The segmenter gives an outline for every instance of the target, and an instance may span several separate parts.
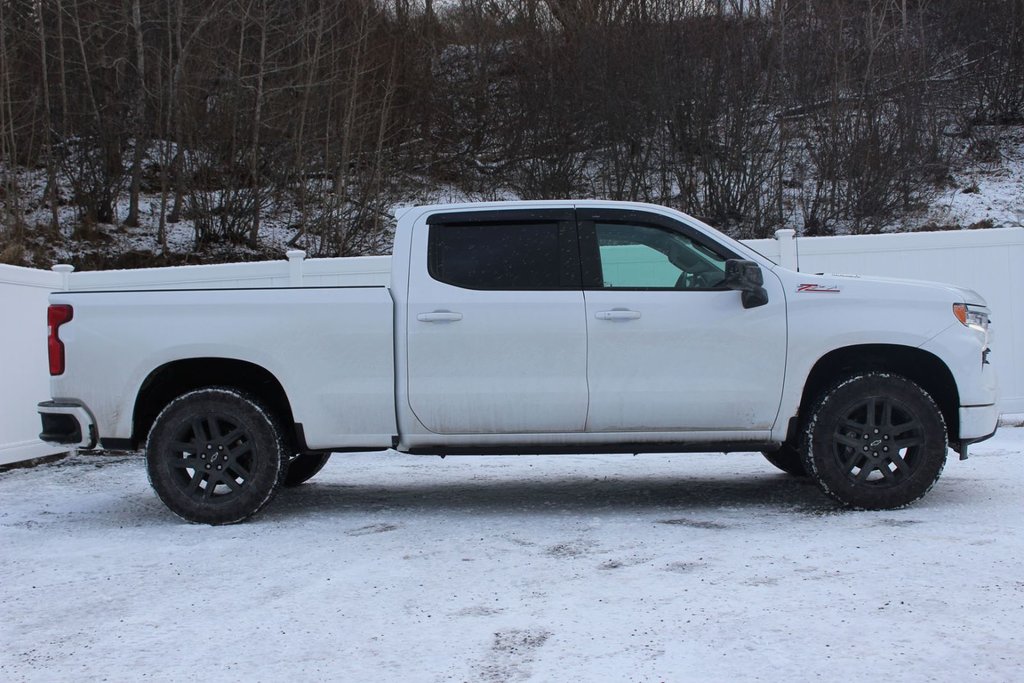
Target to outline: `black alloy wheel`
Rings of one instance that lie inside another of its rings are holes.
[[[826,393],[816,408],[805,432],[804,462],[809,472],[830,496],[850,506],[869,509],[888,509],[904,506],[923,496],[937,480],[944,466],[947,448],[946,426],[941,412],[928,393],[912,381],[897,375],[877,372],[849,378]]]
[[[284,451],[281,431],[269,412],[254,398],[231,388],[209,388],[188,393],[172,401],[157,417],[147,440],[147,467],[151,483],[163,502],[174,512],[188,521],[213,524],[226,524],[241,521],[254,514],[269,501],[282,481],[284,472]]]

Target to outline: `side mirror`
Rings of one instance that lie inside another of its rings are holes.
[[[730,259],[725,262],[725,277],[722,284],[728,288],[742,292],[741,302],[744,308],[751,308],[763,305],[768,302],[767,292],[763,286],[763,274],[757,263],[748,260]]]

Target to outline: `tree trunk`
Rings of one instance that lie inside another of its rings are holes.
[[[266,0],[261,4],[262,12],[260,24],[260,39],[259,56],[252,135],[249,172],[251,187],[253,194],[252,219],[249,238],[249,246],[255,249],[258,245],[261,213],[262,208],[259,172],[260,150],[260,130],[262,123],[262,118],[267,38],[267,30],[268,19],[266,15]]]
[[[142,170],[146,145],[145,125],[146,113],[145,80],[144,50],[140,4],[140,0],[132,0],[132,25],[135,36],[136,62],[136,70],[137,74],[135,104],[135,135],[132,165],[129,204],[129,212],[124,222],[126,226],[135,227],[139,226],[139,198]]]
[[[11,79],[12,71],[6,38],[7,31],[0,30],[0,158],[7,159],[3,189],[8,216],[2,217],[2,223],[12,232],[12,241],[19,246],[24,238],[24,222],[21,213],[20,190],[17,178],[18,162],[16,132],[12,106]],[[4,3],[0,3],[0,26],[4,20]]]
[[[38,16],[40,59],[40,70],[42,78],[42,86],[46,135],[45,134],[46,148],[47,185],[45,193],[50,207],[50,229],[53,237],[58,239],[60,234],[59,215],[59,191],[57,179],[57,167],[53,116],[50,98],[49,73],[46,39],[46,29],[44,21],[44,13],[41,7]]]

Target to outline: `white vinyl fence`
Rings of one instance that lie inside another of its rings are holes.
[[[46,308],[49,292],[61,288],[61,276],[54,272],[0,265],[0,319],[3,331],[0,335],[0,465],[56,454],[62,451],[37,440],[41,425],[36,409],[36,403],[49,399],[48,367],[46,346],[47,334]]]
[[[387,283],[390,269],[390,257],[346,259],[342,274],[335,259],[304,260],[304,252],[292,251],[286,261],[77,273],[68,266],[54,266],[54,272],[0,265],[0,314],[5,329],[0,340],[0,465],[60,452],[36,440],[40,425],[35,410],[36,403],[49,398],[46,352],[46,299],[49,291],[60,289],[108,289],[205,287],[369,285]],[[986,298],[993,312],[994,358],[999,375],[1002,413],[1024,413],[1024,227],[985,230],[805,238],[797,238],[792,230],[779,230],[774,239],[748,241],[749,245],[784,266],[806,272],[824,272],[894,277],[945,282],[974,289]]]

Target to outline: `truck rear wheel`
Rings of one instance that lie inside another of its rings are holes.
[[[937,480],[945,464],[947,448],[947,433],[943,415],[929,394],[915,383],[901,376],[882,372],[872,372],[848,378],[826,392],[813,411],[804,433],[804,463],[809,473],[829,496],[848,506],[865,509],[892,509],[908,505],[923,496]]]
[[[208,388],[187,393],[174,400],[158,415],[148,435],[146,446],[147,466],[150,482],[160,498],[175,514],[190,522],[219,525],[239,522],[253,515],[270,501],[284,478],[285,470],[285,451],[282,432],[269,410],[253,397],[231,388]]]
[[[287,472],[283,482],[284,486],[291,487],[300,485],[315,476],[326,464],[331,454],[323,453],[303,453],[292,459],[288,464]]]

